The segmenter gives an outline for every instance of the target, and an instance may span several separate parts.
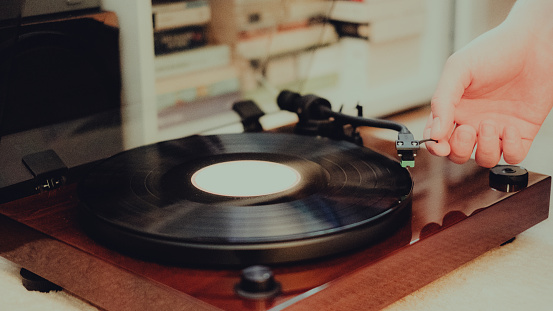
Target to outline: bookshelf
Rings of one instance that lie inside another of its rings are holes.
[[[355,113],[354,108],[358,103],[364,106],[365,116],[374,117],[396,112],[429,101],[444,63],[452,49],[452,39],[454,0],[367,0],[358,11],[368,14],[348,18],[360,25],[366,25],[370,33],[369,38],[335,36],[331,31],[321,46],[308,45],[302,48],[286,48],[287,41],[307,41],[303,39],[289,39],[291,31],[279,42],[279,33],[254,44],[246,40],[251,34],[245,33],[240,21],[250,17],[271,23],[271,15],[256,14],[260,0],[210,0],[211,16],[208,25],[208,40],[211,45],[227,45],[232,66],[239,76],[240,89],[239,97],[255,100],[267,114],[264,126],[268,128],[292,122],[296,118],[284,112],[279,113],[275,101],[279,89],[286,88],[304,93],[309,92],[328,98],[337,110],[342,104],[345,112]],[[117,13],[120,27],[123,86],[123,109],[125,142],[127,148],[199,133],[209,133],[221,131],[241,131],[239,117],[229,109],[229,104],[221,108],[204,109],[207,104],[200,101],[190,106],[183,122],[170,110],[160,114],[161,99],[159,93],[161,77],[158,70],[160,56],[155,53],[154,38],[156,25],[152,18],[153,8],[151,0],[102,0],[103,9]],[[266,6],[273,5],[273,12],[299,12],[299,8],[290,11],[287,0],[263,0]],[[290,23],[283,27],[286,31],[300,29],[297,33],[308,30]],[[348,1],[334,1],[331,13],[339,12],[339,4]],[[233,76],[228,67],[221,66],[221,75]],[[207,72],[195,71],[198,80]],[[347,15],[330,17],[348,21]],[[222,98],[230,104],[236,97]],[[320,25],[315,26],[328,29],[331,24]],[[261,71],[264,79],[258,79]],[[392,2],[391,6],[381,5]]]
[[[125,148],[132,148],[156,141],[157,135],[157,113],[155,102],[154,56],[153,41],[153,25],[151,15],[151,0],[102,0],[103,9],[115,12],[118,16],[120,32],[120,47],[122,79],[122,104],[123,132],[125,144]]]

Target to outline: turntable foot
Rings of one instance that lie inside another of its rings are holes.
[[[516,238],[517,237],[515,237],[514,237],[510,239],[499,245],[502,246],[512,243]]]
[[[22,283],[25,288],[29,291],[37,291],[42,292],[59,291],[63,289],[59,286],[23,268],[19,271],[22,278]]]
[[[272,271],[268,267],[256,265],[258,266],[252,266],[242,270],[241,279],[239,283],[235,285],[235,290],[238,295],[244,298],[251,299],[266,299],[274,297],[280,293],[281,285],[274,278]]]

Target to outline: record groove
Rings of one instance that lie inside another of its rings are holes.
[[[79,184],[83,224],[88,232],[94,237],[118,250],[149,259],[180,264],[240,265],[281,263],[318,258],[357,248],[376,241],[390,234],[403,224],[410,210],[412,185],[410,174],[395,161],[370,150],[350,143],[314,137],[271,133],[246,133],[226,135],[193,136],[132,149],[110,158],[96,166]],[[301,177],[300,183],[290,189],[272,194],[249,197],[221,196],[202,191],[192,184],[191,176],[206,165],[234,160],[259,160],[284,164],[298,171]]]

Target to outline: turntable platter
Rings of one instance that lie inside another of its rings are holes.
[[[178,264],[239,265],[283,263],[318,258],[359,248],[388,236],[405,223],[410,213],[412,185],[410,174],[395,161],[370,150],[351,143],[316,137],[270,133],[244,133],[227,135],[195,136],[153,144],[123,152],[104,161],[95,167],[79,184],[83,226],[91,236],[118,250],[147,259]],[[209,188],[222,183],[222,191]],[[271,190],[257,191],[257,185]],[[227,167],[221,171],[217,166]]]

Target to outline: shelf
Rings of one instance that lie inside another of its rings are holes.
[[[333,75],[328,72],[319,76],[302,76],[297,72],[299,81],[311,78],[310,83],[271,83],[270,76],[260,80],[255,70],[248,79],[246,66],[251,66],[251,61],[240,57],[235,43],[238,38],[237,28],[226,27],[220,11],[211,7],[212,17],[209,27],[210,44],[227,44],[231,49],[232,61],[241,76],[241,95],[255,100],[268,115],[277,116],[270,122],[271,126],[278,126],[279,122],[274,120],[281,118],[281,126],[294,118],[286,113],[279,113],[275,101],[279,90],[285,87],[302,93],[309,92],[328,98],[336,109],[343,105],[345,112],[352,111],[356,104],[363,104],[366,117],[376,117],[400,111],[429,101],[440,74],[442,67],[452,48],[451,40],[453,1],[433,0],[392,0],[398,3],[407,1],[415,10],[412,16],[403,20],[395,14],[388,22],[396,27],[394,32],[384,33],[377,19],[369,21],[379,40],[343,38],[331,43],[337,51],[331,56],[319,61],[307,61],[310,71],[322,71],[330,63],[339,68]],[[156,95],[156,78],[151,0],[122,1],[116,0],[103,0],[103,9],[113,11],[119,16],[123,87],[122,107],[124,122],[125,147],[130,148],[163,140],[200,133],[217,131],[231,123],[240,121],[227,104],[221,113],[208,113],[208,117],[195,117],[175,126],[168,127],[159,119],[160,113]],[[282,68],[298,69],[302,66],[294,66],[295,59],[285,59],[286,55],[279,52],[270,58],[281,61],[273,76],[278,78],[282,74],[290,74]],[[209,3],[231,7],[235,1],[223,0],[213,0]],[[228,24],[228,16],[224,18]]]

